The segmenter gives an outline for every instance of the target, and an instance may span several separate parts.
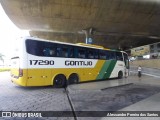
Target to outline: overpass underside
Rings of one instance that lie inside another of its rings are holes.
[[[85,42],[86,37],[83,31],[92,27],[93,31],[88,35],[94,40],[93,44],[103,45],[104,47],[130,49],[128,48],[139,46],[156,42],[160,41],[160,21],[159,23],[160,15],[160,8],[159,6],[160,2],[157,0],[148,1],[150,0],[0,0],[1,4],[3,7],[6,13],[16,26],[21,29],[30,30],[30,34],[33,36],[37,36],[43,38],[68,42],[74,43],[81,42]]]

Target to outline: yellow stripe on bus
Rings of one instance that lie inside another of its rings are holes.
[[[98,76],[101,69],[105,61],[106,60],[98,60],[94,68],[45,68],[41,69],[37,68],[27,69],[23,69],[23,77],[19,77],[18,79],[12,79],[13,82],[19,85],[26,86],[42,86],[53,85],[53,81],[56,75],[60,74],[64,74],[66,77],[67,80],[71,74],[74,73],[78,74],[78,75],[80,82],[92,80],[96,80],[97,76]],[[12,70],[12,73],[16,73],[17,76],[17,70]]]

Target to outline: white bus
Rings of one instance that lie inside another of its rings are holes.
[[[120,78],[128,76],[129,62],[127,53],[120,51],[115,50],[107,49],[101,46],[92,45],[84,44],[73,44],[60,42],[41,39],[37,38],[29,37],[25,37],[20,40],[19,47],[20,48],[16,50],[18,54],[11,58],[12,63],[11,64],[11,72],[12,82],[17,84],[21,86],[44,86],[53,85],[57,87],[63,87],[67,85],[67,84],[71,84],[81,82],[95,80],[105,80],[111,78]]]

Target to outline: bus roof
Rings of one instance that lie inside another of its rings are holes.
[[[81,45],[84,46],[97,48],[104,49],[104,48],[105,47],[101,46],[90,44],[81,43],[77,43],[77,45]]]

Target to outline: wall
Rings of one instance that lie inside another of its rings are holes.
[[[160,69],[160,59],[152,59],[148,60],[137,60],[130,62],[130,66],[137,66],[141,65],[142,67],[155,68]]]

